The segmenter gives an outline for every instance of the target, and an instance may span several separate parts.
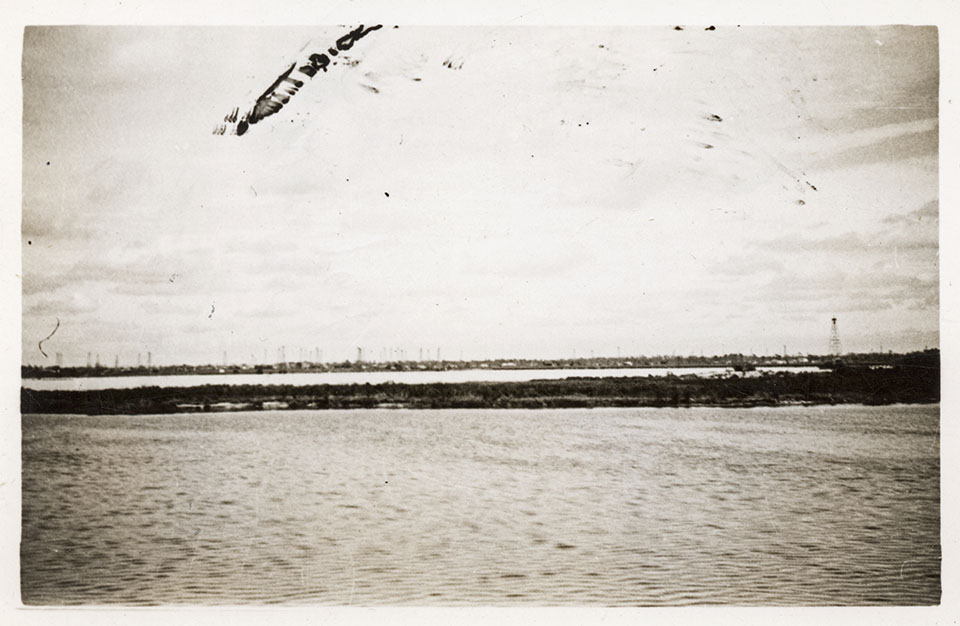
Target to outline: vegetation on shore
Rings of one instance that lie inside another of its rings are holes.
[[[850,404],[935,403],[940,401],[940,360],[929,358],[884,368],[841,367],[825,372],[779,372],[748,376],[699,377],[695,376],[576,378],[522,382],[488,382],[409,384],[398,383],[300,386],[286,385],[210,385],[171,388],[149,387],[95,391],[40,391],[21,388],[21,409],[22,413],[117,414],[151,414],[239,410],[395,408],[430,409],[459,408],[528,408],[713,406],[722,407],[778,406],[796,404]]]

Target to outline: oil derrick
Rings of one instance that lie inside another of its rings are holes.
[[[837,318],[833,316],[829,344],[829,352],[831,356],[838,358],[841,356],[842,350],[837,324]]]

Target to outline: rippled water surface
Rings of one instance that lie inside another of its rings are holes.
[[[517,604],[670,605],[687,604],[937,604],[940,598],[939,407],[872,408],[540,410],[282,412],[100,417],[24,415],[23,420],[23,513],[21,559],[22,598],[28,604],[122,603]]]

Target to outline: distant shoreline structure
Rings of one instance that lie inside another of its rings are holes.
[[[21,413],[117,415],[221,412],[230,411],[364,409],[537,409],[627,407],[736,407],[847,404],[885,405],[892,404],[931,404],[940,402],[940,362],[938,350],[903,357],[898,363],[882,367],[842,364],[817,372],[763,372],[756,376],[717,376],[675,375],[640,377],[573,377],[555,380],[535,380],[522,382],[406,383],[296,385],[216,384],[181,387],[140,387],[129,389],[79,390],[36,390],[21,388]]]
[[[83,367],[43,366],[24,365],[20,368],[23,379],[137,376],[248,374],[316,373],[339,372],[442,371],[477,369],[502,370],[612,369],[695,368],[726,368],[741,372],[774,367],[817,367],[828,370],[840,363],[851,366],[870,367],[886,367],[927,355],[934,356],[939,364],[939,349],[930,349],[922,351],[905,353],[879,352],[845,354],[839,358],[834,355],[746,355],[737,353],[715,356],[681,356],[588,357],[564,359],[535,359],[509,358],[474,360],[453,359],[447,360],[363,360],[328,362],[301,360],[264,364],[186,365],[111,367],[99,365]]]

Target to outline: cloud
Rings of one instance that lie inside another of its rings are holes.
[[[885,271],[850,271],[834,270],[821,273],[803,273],[788,271],[773,277],[757,289],[745,295],[745,299],[755,304],[772,303],[781,310],[808,308],[812,305],[818,310],[843,312],[858,311],[874,311],[902,307],[924,308],[937,306],[938,282],[936,277],[926,277],[916,274]]]
[[[49,294],[75,282],[68,275],[60,273],[56,274],[46,274],[32,275],[25,270],[22,282],[22,292],[25,297],[35,294]]]
[[[93,314],[100,308],[100,302],[93,296],[82,291],[75,291],[71,293],[54,296],[46,296],[25,300],[23,312],[25,316],[50,316],[54,315],[62,317],[72,315]]]
[[[909,127],[921,122],[935,123],[938,117],[937,98],[937,75],[926,78],[926,84],[917,85],[919,96],[905,97],[895,93],[894,97],[876,106],[856,107],[843,117],[822,119],[820,123],[831,131],[851,132],[884,127],[904,126]]]
[[[82,258],[65,269],[48,273],[43,271],[43,265],[25,259],[24,267],[23,294],[28,295],[40,293],[50,293],[69,286],[78,289],[85,288],[89,289],[92,283],[99,283],[120,290],[147,284],[155,287],[168,277],[158,259],[140,260],[136,251],[106,250],[102,255]]]
[[[939,128],[935,125],[932,129],[915,132],[908,132],[877,140],[867,144],[839,150],[834,153],[814,161],[811,167],[834,167],[838,168],[853,167],[876,162],[896,162],[919,157],[936,157],[938,153]]]
[[[852,254],[871,251],[872,246],[869,240],[857,233],[849,232],[838,235],[831,235],[818,238],[812,238],[797,236],[783,235],[754,244],[755,247],[781,253],[801,252],[808,253],[835,253]]]
[[[907,213],[887,216],[883,219],[883,223],[897,225],[913,225],[918,222],[926,221],[939,222],[939,203],[937,199],[926,203],[918,209]]]
[[[771,272],[782,272],[785,268],[783,261],[764,255],[734,255],[715,263],[711,267],[710,272],[735,280],[744,277],[765,274]]]
[[[811,237],[784,235],[755,242],[750,247],[780,254],[829,255],[848,257],[882,254],[888,254],[896,250],[902,253],[935,254],[939,249],[939,235],[936,203],[927,203],[920,209],[908,213],[895,215],[882,219],[878,223],[889,226],[868,233],[850,232],[819,237]]]
[[[87,239],[93,232],[90,227],[74,219],[68,211],[56,209],[44,211],[29,209],[22,211],[21,233],[24,245],[47,245],[65,240]]]

